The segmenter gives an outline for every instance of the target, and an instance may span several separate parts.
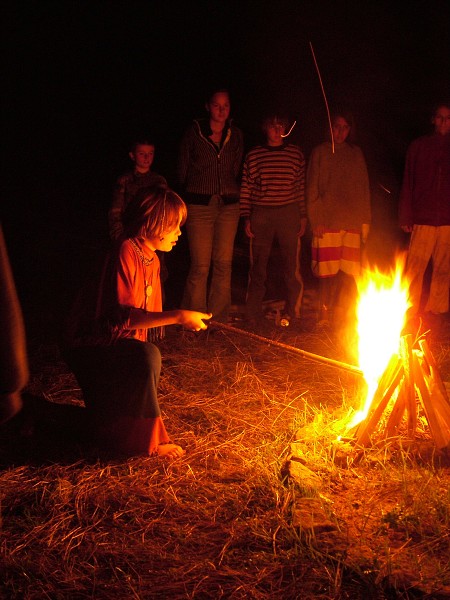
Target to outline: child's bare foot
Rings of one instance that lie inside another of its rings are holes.
[[[184,450],[178,445],[171,443],[167,443],[165,444],[159,444],[157,452],[159,457],[168,459],[172,460],[180,457],[184,455]]]

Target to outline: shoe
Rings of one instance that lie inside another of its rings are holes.
[[[279,322],[276,324],[283,328],[289,327],[291,322],[291,318],[289,314],[285,313],[280,315]]]

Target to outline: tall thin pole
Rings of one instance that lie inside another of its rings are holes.
[[[333,132],[330,113],[327,99],[323,84],[322,79],[318,65],[315,55],[312,43],[310,41],[309,43],[314,62],[318,76],[321,88],[325,103],[326,107],[329,125],[331,137],[332,149],[333,155],[335,151],[334,138]]]

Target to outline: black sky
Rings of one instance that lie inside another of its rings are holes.
[[[202,116],[205,91],[217,84],[228,86],[232,93],[232,114],[243,131],[247,147],[258,139],[260,114],[267,108],[286,109],[298,123],[291,138],[302,146],[306,154],[327,135],[327,113],[310,48],[312,42],[330,106],[347,103],[357,116],[360,143],[366,155],[372,180],[394,189],[387,201],[395,203],[395,188],[400,179],[406,148],[412,139],[428,130],[430,105],[438,98],[450,97],[450,3],[446,0],[400,2],[271,0],[209,1],[148,0],[108,1],[15,1],[2,8],[5,49],[3,99],[5,159],[1,210],[11,235],[25,233],[40,253],[52,261],[56,246],[66,245],[70,226],[82,228],[86,240],[97,234],[97,223],[104,225],[113,181],[129,164],[127,156],[129,140],[142,133],[152,133],[158,145],[154,168],[172,182],[178,141],[192,117]],[[20,255],[21,238],[9,242]],[[23,264],[30,264],[30,248],[22,256]]]
[[[308,42],[312,42],[329,102],[347,102],[358,115],[362,141],[378,146],[396,161],[411,138],[425,129],[430,102],[449,93],[450,54],[449,35],[450,9],[447,1],[376,2],[230,1],[179,1],[55,2],[45,1],[12,3],[6,11],[7,71],[5,94],[8,138],[20,140],[23,152],[30,146],[49,166],[70,171],[84,164],[118,160],[131,136],[144,127],[156,133],[164,163],[170,160],[170,152],[190,119],[201,114],[205,90],[216,83],[226,83],[233,92],[233,114],[250,141],[257,130],[261,111],[268,105],[282,106],[298,119],[297,137],[306,150],[321,140],[326,130],[326,111]]]

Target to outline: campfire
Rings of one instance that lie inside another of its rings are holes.
[[[358,282],[357,330],[359,365],[354,365],[316,354],[212,320],[210,324],[220,329],[239,334],[315,361],[362,376],[365,382],[364,393],[360,409],[345,417],[339,424],[343,432],[339,439],[344,439],[360,449],[400,436],[413,441],[417,436],[419,425],[428,429],[438,449],[450,448],[450,403],[448,395],[426,338],[427,332],[413,334],[403,334],[409,305],[409,283],[404,276],[404,257],[400,257],[391,273],[383,273],[375,269],[366,268]]]
[[[386,440],[399,435],[405,435],[410,439],[414,439],[419,423],[426,423],[433,439],[440,450],[450,445],[450,402],[426,338],[426,333],[420,335],[402,334],[409,305],[408,292],[408,282],[402,277],[403,263],[400,259],[391,274],[384,274],[374,270],[366,270],[358,283],[359,298],[357,312],[357,321],[359,363],[366,385],[366,393],[361,410],[356,411],[347,427],[346,437],[351,437],[356,447],[368,447],[381,438]]]

